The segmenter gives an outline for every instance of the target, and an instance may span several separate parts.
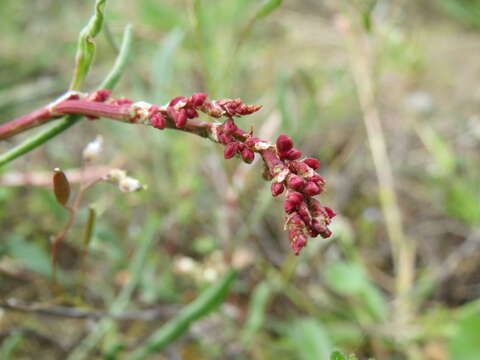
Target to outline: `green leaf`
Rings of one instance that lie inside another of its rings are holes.
[[[314,319],[306,318],[293,322],[289,332],[289,339],[297,355],[294,359],[307,360],[313,360],[328,359],[332,350],[332,345],[328,335],[323,325]]]
[[[479,358],[480,350],[480,343],[479,339],[480,329],[480,316],[478,311],[462,319],[457,323],[456,329],[450,339],[449,345],[450,359],[472,360],[476,360]]]
[[[247,319],[244,327],[242,336],[244,341],[248,343],[252,338],[261,328],[264,322],[265,318],[265,312],[267,303],[272,291],[271,287],[269,286],[267,282],[263,282],[256,286],[251,297],[248,312]]]
[[[329,286],[341,295],[355,295],[362,291],[365,287],[367,283],[362,269],[358,265],[340,261],[329,264],[324,273],[325,277]]]
[[[18,345],[24,340],[24,336],[21,331],[16,331],[7,336],[6,338],[2,340],[2,343],[0,349],[0,358],[4,360],[7,360],[14,359],[13,354]]]
[[[125,28],[123,34],[122,43],[118,55],[112,68],[107,76],[99,87],[99,89],[103,89],[112,90],[116,85],[120,79],[126,68],[131,58],[132,52],[132,42],[133,34],[132,27],[129,23]]]
[[[49,256],[45,250],[34,242],[25,240],[18,235],[10,236],[6,242],[8,254],[23,266],[28,269],[47,277],[51,277],[51,265]]]
[[[258,19],[263,18],[267,16],[275,10],[282,4],[283,0],[264,0],[263,3],[258,11],[257,10],[256,17]]]
[[[88,248],[92,237],[93,231],[95,224],[96,212],[94,208],[90,206],[88,209],[88,216],[83,239],[83,245],[86,250]]]
[[[140,13],[145,23],[161,30],[169,31],[176,27],[183,26],[185,21],[185,12],[180,11],[180,9],[169,4],[163,1],[162,2],[150,0],[145,0],[139,3],[141,8]]]
[[[95,44],[94,39],[101,30],[104,17],[103,12],[106,4],[106,0],[96,0],[94,14],[86,25],[81,31],[79,35],[77,46],[76,63],[74,73],[70,87],[71,90],[80,90],[82,84],[86,75],[88,72],[93,60],[95,52]]]
[[[359,264],[341,261],[330,263],[324,273],[326,281],[331,288],[338,293],[346,296],[355,297],[360,306],[358,309],[369,314],[370,321],[384,319],[386,315],[387,309],[386,300],[382,294],[369,279]]]
[[[338,351],[335,351],[331,354],[330,359],[331,360],[346,360],[345,356],[343,354]]]
[[[138,360],[146,358],[150,353],[157,352],[163,349],[181,335],[187,331],[192,323],[197,320],[206,315],[218,306],[222,302],[236,278],[236,272],[230,269],[225,276],[216,283],[212,285],[200,294],[198,298],[188,305],[181,309],[177,315],[156,331],[136,350],[126,358],[130,360]]]
[[[154,102],[161,103],[167,101],[168,97],[162,84],[169,84],[172,82],[173,74],[173,61],[176,49],[181,45],[184,35],[184,31],[178,28],[171,31],[162,41],[159,45],[157,51],[155,52],[152,64],[152,76],[155,84],[154,93]]]

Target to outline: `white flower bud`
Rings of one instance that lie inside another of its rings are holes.
[[[126,177],[119,181],[119,189],[123,192],[133,192],[138,191],[143,189],[144,187],[138,180],[130,177]]]
[[[83,160],[89,162],[97,158],[98,154],[102,152],[103,148],[103,137],[100,135],[98,135],[95,140],[87,144],[83,151]]]

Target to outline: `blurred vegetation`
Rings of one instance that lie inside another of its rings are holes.
[[[480,172],[479,62],[473,57],[479,45],[480,1],[470,0],[391,1],[387,0],[325,1],[224,0],[141,0],[133,1],[107,1],[104,28],[97,36],[95,61],[81,90],[96,89],[112,67],[126,23],[134,25],[133,58],[115,91],[115,96],[162,103],[175,96],[207,91],[211,97],[242,97],[246,102],[265,105],[260,113],[240,121],[268,139],[285,132],[291,135],[305,154],[320,158],[328,189],[322,200],[337,211],[332,240],[314,239],[299,257],[292,256],[283,227],[281,201],[272,199],[258,163],[249,165],[223,160],[221,149],[203,139],[172,131],[161,132],[105,121],[84,121],[0,170],[0,303],[35,304],[33,311],[0,310],[0,359],[127,359],[142,355],[157,359],[343,359],[343,353],[355,353],[358,359],[479,359],[480,349]],[[93,1],[3,0],[0,26],[0,122],[8,121],[51,101],[68,89],[73,72],[77,35],[92,13]],[[79,169],[83,147],[98,134],[104,135],[106,149],[91,166],[120,166],[149,186],[147,191],[125,195],[105,183],[89,189],[73,227],[59,249],[59,273],[63,296],[51,292],[50,239],[63,226],[67,215],[47,186],[28,185],[33,174],[49,176],[52,168]],[[406,254],[413,257],[412,265],[413,281],[401,297],[396,290],[395,248],[391,248],[377,182],[378,168],[374,165],[363,120],[368,114],[360,103],[366,80],[372,87],[374,101],[368,104],[379,116],[393,174],[403,233],[414,245]],[[86,318],[52,316],[37,310],[49,306],[75,307],[90,313]],[[90,206],[97,214],[83,270],[81,261]],[[30,135],[24,134],[0,144],[2,153]],[[7,186],[7,178],[20,177],[20,186]],[[236,277],[227,269],[233,262],[238,270]]]

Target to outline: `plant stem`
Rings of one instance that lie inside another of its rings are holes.
[[[372,61],[370,52],[363,44],[363,39],[359,39],[360,35],[355,33],[347,18],[341,17],[338,22],[338,28],[343,32],[350,54],[352,70],[363,114],[363,119],[379,185],[379,196],[385,219],[388,236],[391,246],[395,275],[396,305],[395,318],[400,323],[406,323],[411,313],[408,297],[414,278],[414,270],[415,250],[414,243],[404,233],[402,223],[402,216],[396,192],[393,171],[388,155],[385,136],[375,98],[375,88],[371,71]]]
[[[81,119],[81,116],[65,116],[55,124],[49,128],[29,138],[12,149],[0,155],[0,167],[1,167],[28,152],[43,144],[58,135],[72,126]],[[127,25],[124,31],[121,49],[111,70],[101,85],[101,88],[112,90],[118,82],[127,65],[130,58],[132,39],[132,29],[130,25]],[[43,120],[42,124],[48,122]]]

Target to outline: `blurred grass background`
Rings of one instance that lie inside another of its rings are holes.
[[[333,349],[356,353],[360,359],[479,359],[480,350],[480,272],[479,99],[480,64],[474,56],[479,51],[480,1],[470,0],[358,0],[349,2],[307,0],[271,1],[271,14],[263,6],[267,1],[241,0],[139,0],[134,2],[110,1],[107,5],[105,29],[97,38],[97,56],[84,90],[96,88],[112,65],[124,26],[132,22],[135,31],[133,59],[114,94],[161,104],[178,95],[207,91],[211,98],[240,97],[248,103],[265,105],[261,112],[238,122],[272,141],[279,132],[291,135],[305,154],[320,158],[328,187],[322,201],[336,210],[332,239],[313,239],[300,257],[292,256],[283,227],[281,200],[272,200],[268,185],[261,179],[261,164],[246,165],[238,161],[224,161],[220,147],[196,137],[171,131],[160,132],[107,121],[84,121],[0,171],[0,299],[51,305],[49,238],[62,227],[67,215],[48,188],[28,185],[6,186],[6,179],[14,173],[27,175],[49,172],[52,168],[78,169],[83,147],[101,133],[107,147],[94,166],[121,166],[148,185],[148,191],[125,195],[103,183],[88,191],[84,205],[60,251],[61,278],[65,294],[60,303],[85,309],[111,309],[120,290],[137,279],[123,311],[153,309],[156,315],[146,319],[112,321],[88,359],[120,359],[207,286],[220,278],[227,267],[222,253],[228,249],[241,272],[225,302],[216,312],[194,323],[190,331],[154,359],[327,359]],[[93,1],[3,0],[0,26],[0,122],[8,121],[52,100],[67,90],[73,68],[77,35],[91,14]],[[63,359],[78,349],[87,335],[99,327],[94,320],[63,318],[4,310],[0,312],[0,359]],[[365,125],[373,108],[384,129],[372,135],[385,139],[397,200],[382,210],[377,175],[383,170],[374,164]],[[407,268],[394,269],[398,249],[392,248],[384,213],[390,205],[401,208],[401,231],[409,246],[405,252]],[[79,268],[88,206],[94,206],[98,215],[84,275]],[[404,293],[398,294],[395,281],[404,271],[414,274]],[[2,153],[28,135],[0,143]],[[136,268],[129,265],[142,250],[146,253]]]

